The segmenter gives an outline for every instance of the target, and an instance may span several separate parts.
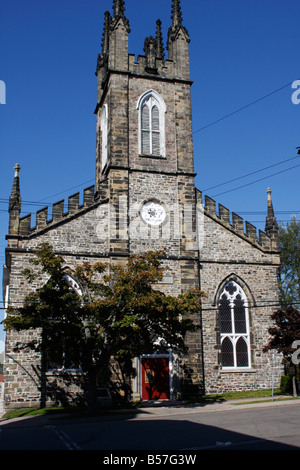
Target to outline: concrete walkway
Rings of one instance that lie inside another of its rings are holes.
[[[209,403],[198,403],[192,404],[175,401],[167,401],[169,400],[144,402],[139,408],[109,409],[105,410],[102,416],[97,414],[90,419],[115,419],[119,415],[134,415],[136,419],[140,420],[164,416],[181,415],[195,413],[199,413],[220,412],[232,410],[236,410],[254,407],[277,406],[283,406],[292,404],[295,405],[300,405],[300,397],[294,398],[291,396],[276,396],[273,401],[270,397],[252,398],[248,398],[232,400],[227,400]],[[18,421],[31,418],[33,417],[29,415],[18,418],[8,419],[3,418],[4,413],[1,400],[0,403],[0,421],[1,425],[5,421]],[[35,417],[46,421],[52,418],[53,414],[49,415],[37,416]],[[65,418],[68,419],[68,413]]]
[[[292,404],[300,404],[300,397],[294,398],[291,396],[275,396],[273,401],[271,397],[248,398],[222,401],[209,403],[197,404],[186,404],[175,402],[149,402],[145,403],[138,409],[141,414],[152,415],[165,415],[206,412],[218,412],[244,408],[285,405]]]

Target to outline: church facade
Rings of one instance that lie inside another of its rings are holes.
[[[21,218],[20,167],[16,165],[9,209],[9,223],[3,286],[7,305],[19,306],[28,292],[28,286],[21,273],[29,264],[36,247],[42,242],[50,242],[56,253],[62,255],[68,267],[73,269],[84,261],[94,262],[121,263],[131,254],[166,248],[165,263],[169,268],[158,288],[174,296],[197,287],[206,294],[202,310],[196,320],[201,323],[201,331],[189,334],[186,339],[189,351],[185,357],[178,357],[169,350],[134,360],[136,375],[132,381],[133,398],[149,399],[148,389],[152,387],[152,397],[159,399],[236,390],[267,388],[272,386],[272,357],[261,350],[267,342],[273,303],[278,303],[277,288],[277,272],[280,262],[276,222],[269,190],[265,233],[260,231],[201,192],[195,186],[192,128],[191,80],[189,62],[189,34],[183,23],[180,0],[171,0],[171,23],[168,33],[166,58],[160,19],[156,24],[156,36],[145,38],[144,55],[136,57],[128,52],[129,22],[125,16],[125,0],[114,0],[112,13],[105,13],[102,49],[97,60],[96,149],[96,184],[86,189],[81,204],[79,192],[70,196],[67,203],[60,201],[37,212],[35,226],[31,222],[31,214]],[[16,346],[38,333],[30,331],[25,333],[7,332],[5,364],[5,407],[12,408],[37,404],[41,398],[41,357],[28,350],[16,351]],[[69,386],[71,396],[81,388],[76,371],[68,371],[74,378],[71,385],[65,382],[66,370],[48,370],[44,387]],[[155,373],[163,370],[165,381],[163,390],[155,390]],[[275,369],[275,384],[279,382],[280,368]]]

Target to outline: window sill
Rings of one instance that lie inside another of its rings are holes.
[[[230,368],[222,369],[221,367],[220,372],[220,373],[224,374],[228,374],[228,373],[232,374],[239,373],[237,374],[246,373],[256,373],[257,371],[257,369],[249,368]]]
[[[161,156],[155,155],[151,155],[143,154],[138,155],[142,158],[149,158],[162,160],[166,160],[167,158],[165,156],[159,155]]]

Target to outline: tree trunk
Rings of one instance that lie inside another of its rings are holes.
[[[87,409],[89,414],[94,414],[96,410],[97,386],[96,388],[96,376],[97,376],[95,367],[90,367],[88,371],[87,377],[88,381],[87,402]]]
[[[296,377],[294,376],[292,377],[293,391],[293,396],[296,397],[298,396],[297,393],[296,381]]]
[[[298,396],[297,387],[297,380],[298,376],[297,371],[297,366],[298,365],[294,364],[294,376],[292,377],[293,391],[293,396],[296,397]]]
[[[47,390],[46,369],[46,362],[45,345],[45,341],[46,335],[45,331],[42,331],[41,335],[42,339],[41,352],[41,359],[40,380],[40,407],[41,409],[46,407],[47,397]]]

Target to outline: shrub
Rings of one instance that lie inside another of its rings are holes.
[[[290,393],[292,390],[292,381],[290,376],[289,375],[285,375],[281,377],[280,385],[280,389],[281,393]]]

